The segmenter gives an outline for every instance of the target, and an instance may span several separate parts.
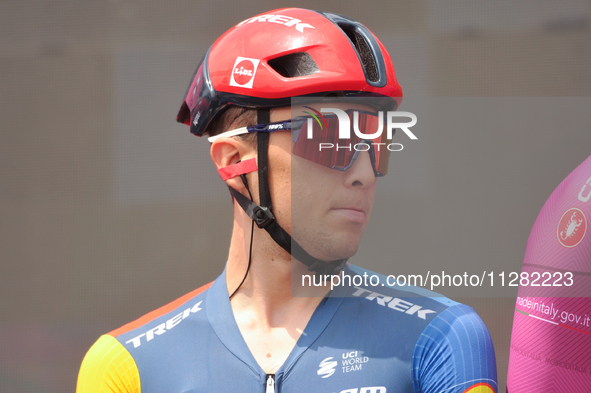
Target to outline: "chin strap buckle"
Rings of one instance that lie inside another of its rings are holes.
[[[255,204],[251,216],[259,228],[264,228],[276,219],[273,214],[267,207],[262,207]]]
[[[265,228],[270,224],[275,221],[275,217],[269,208],[260,206],[255,203],[244,196],[232,187],[229,187],[231,193],[235,199],[249,217],[256,223],[259,228]]]

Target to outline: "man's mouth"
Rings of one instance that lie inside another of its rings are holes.
[[[366,222],[367,216],[364,210],[360,209],[356,207],[341,207],[337,208],[334,208],[330,210],[340,215],[344,218],[348,220],[353,222],[362,224]]]

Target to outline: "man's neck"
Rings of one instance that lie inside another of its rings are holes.
[[[299,309],[303,307],[310,307],[315,308],[328,291],[328,288],[314,288],[314,291],[303,296],[292,294],[292,279],[303,274],[311,274],[304,265],[297,261],[292,259],[290,255],[273,242],[264,230],[259,230],[255,225],[255,233],[250,268],[248,266],[250,239],[249,231],[238,230],[237,236],[233,236],[226,271],[226,279],[229,295],[238,289],[232,298],[232,309],[247,308],[257,312],[261,322],[267,321],[270,326],[277,326],[280,315],[292,308]]]
[[[292,278],[308,273],[305,266],[297,261],[292,261],[291,256],[271,240],[266,231],[255,228],[250,268],[248,268],[250,241],[250,222],[240,224],[235,221],[226,272],[226,280],[229,295],[233,293],[231,304],[235,319],[245,341],[257,361],[266,373],[274,373],[283,363],[304,330],[316,308],[328,291],[324,288],[315,288],[312,296],[292,296]],[[248,269],[246,280],[242,281]]]

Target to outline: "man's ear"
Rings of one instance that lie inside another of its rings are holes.
[[[218,170],[248,159],[255,157],[256,155],[255,149],[253,145],[243,140],[228,137],[226,138],[219,138],[213,142],[210,148],[210,154],[212,159]],[[240,176],[238,176],[233,178],[225,180],[227,185],[237,190],[242,191],[245,187]]]

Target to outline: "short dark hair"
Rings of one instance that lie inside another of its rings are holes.
[[[208,128],[208,132],[209,136],[214,136],[230,130],[242,127],[257,125],[257,110],[255,109],[235,106],[229,108],[216,119],[211,124]],[[250,133],[237,137],[249,142],[254,143],[256,140],[256,133]]]

